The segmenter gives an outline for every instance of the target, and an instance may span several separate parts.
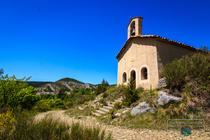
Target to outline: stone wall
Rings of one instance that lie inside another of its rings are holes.
[[[138,39],[140,38],[136,39],[135,39],[129,44],[128,45],[127,49],[123,56],[118,62],[118,85],[124,84],[128,84],[130,78],[130,74],[132,70],[135,70],[136,74],[136,86],[138,87],[142,87],[146,89],[152,88],[156,88],[158,83],[158,73],[157,54],[156,43],[155,41],[151,39],[146,38]],[[146,80],[141,80],[141,68],[144,68],[142,67],[146,67],[148,71],[148,79]],[[126,73],[127,77],[127,82],[123,84],[123,80],[122,76],[124,72]]]

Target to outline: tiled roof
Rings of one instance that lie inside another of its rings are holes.
[[[156,39],[160,41],[162,41],[166,43],[175,45],[183,48],[188,49],[192,51],[201,51],[189,45],[187,45],[183,43],[176,41],[171,40],[160,36],[154,35],[140,35],[142,36],[131,37],[127,40],[123,47],[120,51],[117,56],[117,59],[119,59],[122,54],[123,54],[126,49],[128,45],[127,44],[131,42],[133,39],[138,38],[147,38]]]

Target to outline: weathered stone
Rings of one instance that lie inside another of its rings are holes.
[[[177,97],[167,94],[168,93],[164,91],[160,91],[158,92],[159,96],[157,101],[158,105],[163,105],[167,104],[172,101],[177,102],[181,101],[183,99],[181,97]]]
[[[145,102],[142,102],[140,103],[135,107],[131,110],[131,115],[134,116],[142,114],[146,112],[153,112],[151,113],[155,112],[155,109],[151,107],[150,106],[149,104]]]
[[[158,88],[163,88],[167,86],[166,82],[166,78],[165,77],[160,79],[159,78],[158,84]]]

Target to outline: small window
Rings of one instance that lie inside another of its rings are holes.
[[[123,76],[123,83],[127,82],[127,75],[124,71]]]
[[[148,78],[148,71],[146,67],[145,67],[141,69],[141,80],[147,80]]]

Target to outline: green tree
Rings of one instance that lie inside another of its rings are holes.
[[[4,75],[2,70],[1,69],[0,80],[0,109],[11,108],[15,108],[19,106],[20,106],[23,108],[30,108],[39,98],[37,97],[39,96],[35,94],[35,89],[29,86],[26,82],[27,79],[26,78],[18,80],[15,76],[9,77],[8,75]]]
[[[95,91],[96,95],[97,95],[104,92],[108,89],[109,85],[109,83],[105,80],[103,79],[101,83],[102,84],[100,84],[97,86]]]

